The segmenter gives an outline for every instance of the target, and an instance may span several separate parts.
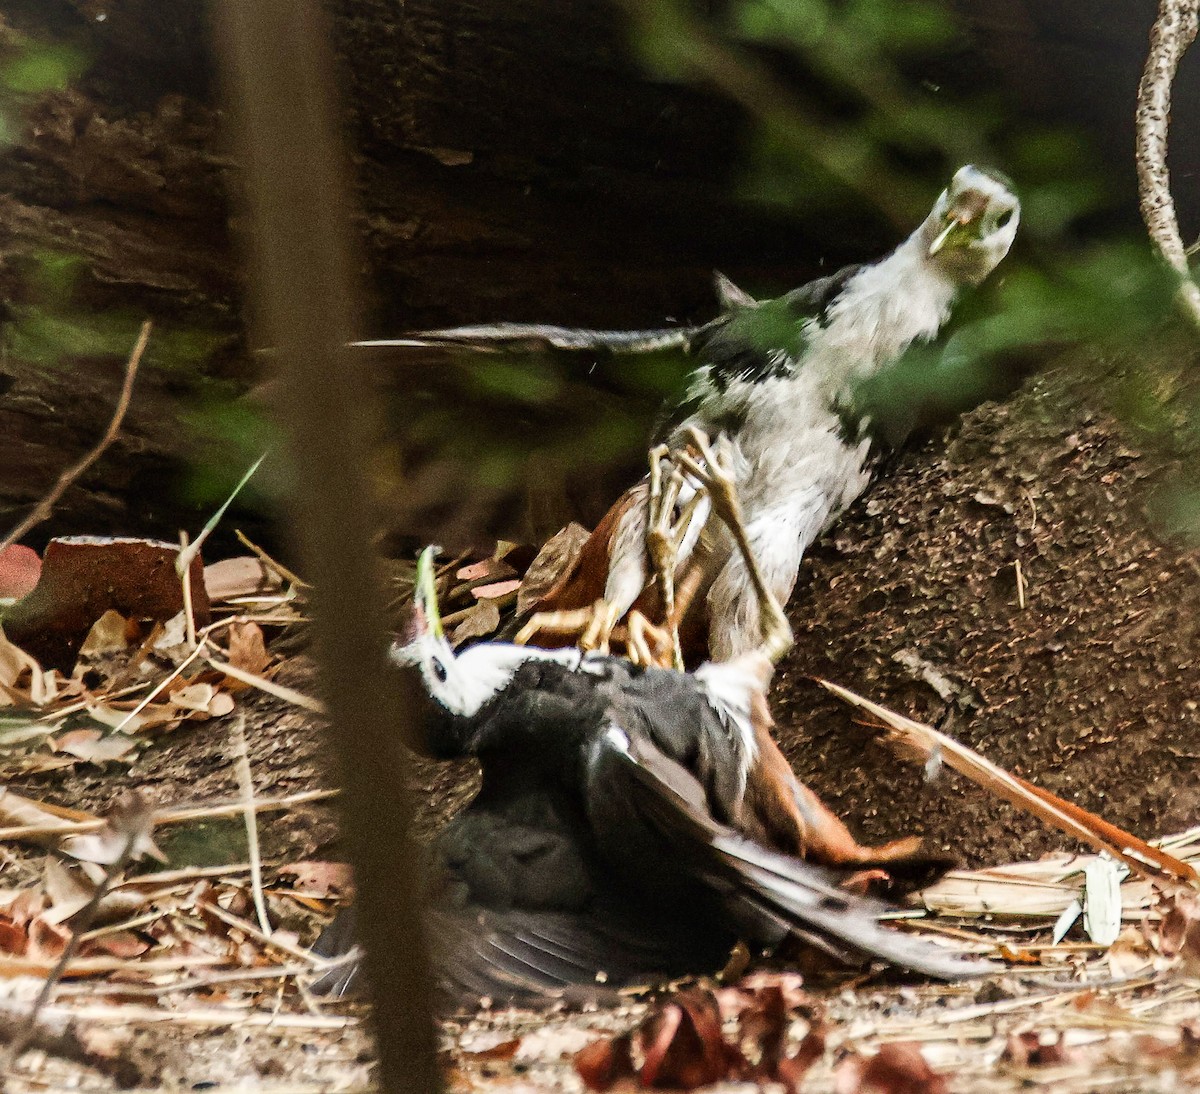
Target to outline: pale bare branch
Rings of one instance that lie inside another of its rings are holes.
[[[1181,58],[1195,38],[1200,20],[1200,0],[1160,0],[1158,16],[1151,30],[1149,54],[1138,90],[1136,156],[1141,211],[1152,241],[1167,262],[1180,277],[1178,300],[1182,310],[1200,326],[1200,288],[1192,278],[1177,221],[1167,161],[1172,86]]]

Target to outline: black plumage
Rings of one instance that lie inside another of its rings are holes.
[[[635,667],[622,660],[570,650],[546,651],[495,643],[475,646],[456,657],[441,636],[431,631],[397,652],[396,660],[417,668],[427,695],[426,726],[429,753],[441,758],[477,757],[483,773],[479,794],[440,834],[431,854],[429,932],[444,997],[455,1004],[485,996],[498,1001],[528,1002],[719,968],[736,940],[770,949],[792,933],[813,939],[837,955],[875,958],[929,975],[952,979],[977,974],[982,966],[879,924],[884,905],[840,890],[832,873],[767,848],[737,830],[756,744],[746,725],[747,673],[738,663],[707,666],[696,674]],[[317,945],[322,954],[345,951],[349,929],[343,919]],[[318,988],[340,992],[354,979],[352,965],[330,971]]]

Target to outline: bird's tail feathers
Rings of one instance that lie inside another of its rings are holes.
[[[963,957],[930,940],[901,933],[882,924],[892,910],[883,903],[838,889],[831,872],[760,846],[717,821],[676,786],[678,766],[654,749],[639,749],[638,754],[620,753],[637,787],[641,814],[654,822],[670,844],[692,860],[694,867],[717,887],[726,890],[741,912],[778,922],[798,934],[827,936],[835,946],[939,979],[957,980],[995,972],[994,963]]]

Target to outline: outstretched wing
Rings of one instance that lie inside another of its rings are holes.
[[[712,818],[700,785],[683,767],[667,758],[649,741],[613,725],[593,744],[587,790],[588,811],[600,849],[615,848],[625,857],[625,870],[641,874],[647,886],[672,885],[671,873],[699,880],[721,899],[730,924],[759,929],[764,936],[751,941],[770,941],[771,928],[821,940],[829,949],[876,958],[921,974],[952,981],[994,971],[992,964],[959,956],[932,942],[889,929],[880,922],[889,909],[883,904],[839,890],[824,870],[760,846]]]
[[[578,352],[591,354],[632,355],[685,347],[689,339],[698,328],[666,328],[643,330],[599,330],[538,324],[499,323],[416,332],[402,338],[359,341],[351,344],[360,348],[394,348],[409,349],[428,348],[459,349],[485,353],[536,352],[543,351]]]

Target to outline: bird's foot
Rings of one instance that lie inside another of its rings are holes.
[[[714,512],[733,530],[733,526],[744,524],[734,476],[732,444],[724,433],[719,434],[715,451],[708,436],[697,427],[689,427],[688,433],[691,444],[699,455],[699,460],[686,450],[674,453],[675,461],[708,493]]]
[[[627,634],[626,641],[627,656],[635,664],[650,667],[682,667],[677,627],[660,627],[652,624],[640,611],[630,611],[626,621]]]
[[[608,653],[612,632],[618,618],[618,609],[607,601],[600,599],[589,607],[566,611],[540,612],[533,615],[514,636],[514,644],[526,645],[542,631],[560,635],[579,635],[575,643],[581,650]]]

